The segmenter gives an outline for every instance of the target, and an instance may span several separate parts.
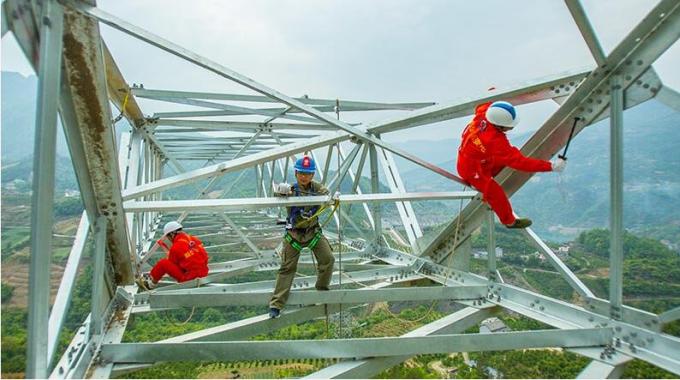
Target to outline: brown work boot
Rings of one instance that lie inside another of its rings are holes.
[[[148,273],[144,273],[144,274],[136,279],[136,282],[139,287],[140,288],[145,291],[149,291],[155,288],[157,286],[156,285],[151,277]]]
[[[532,223],[531,219],[527,218],[516,218],[514,222],[512,224],[506,225],[507,228],[514,229],[523,229],[528,227],[532,225]]]

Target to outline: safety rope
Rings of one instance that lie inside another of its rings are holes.
[[[167,309],[165,312],[165,319],[171,324],[177,327],[186,325],[192,318],[195,312],[196,307],[192,305],[192,309],[188,317],[185,321],[179,323],[175,323],[174,321],[170,319],[169,312]],[[196,288],[200,287],[200,278],[195,278]]]
[[[447,283],[452,271],[451,263],[453,257],[455,253],[455,242],[457,242],[461,223],[461,215],[463,203],[462,197],[459,204],[458,217],[456,228],[454,234],[454,241],[453,250],[449,256],[447,264],[447,268],[445,280],[441,286],[446,286]],[[387,307],[385,308],[388,313],[394,318],[401,321],[414,323],[419,322],[425,319],[430,316],[433,311],[438,303],[438,300],[434,300],[427,312],[422,316],[412,320],[403,318],[395,314]],[[463,186],[463,190],[464,192],[467,186]]]
[[[120,110],[120,114],[115,118],[112,120],[112,124],[115,124],[123,118],[126,107],[128,102],[130,91],[129,89],[128,89],[124,98],[122,106]]]
[[[301,228],[305,223],[309,223],[309,221],[317,217],[329,207],[328,204],[323,204],[325,205],[320,206],[318,210],[313,214],[309,217],[303,220],[299,221],[295,224],[294,228],[297,229]],[[333,204],[332,209],[330,213],[324,222],[320,223],[322,230],[326,226],[331,219],[333,215],[336,211],[339,204],[339,200],[333,200]]]
[[[339,269],[339,275],[338,279],[339,285],[339,289],[342,289],[342,240],[341,217],[341,213],[339,213],[337,222],[338,240]],[[338,329],[340,338],[344,338],[343,329],[343,314],[342,303],[339,306],[339,318]],[[338,143],[337,148],[338,155],[337,158],[337,163],[338,167],[337,172],[339,177],[338,179],[340,183],[337,185],[339,190],[341,185],[340,170],[340,147]],[[331,218],[334,213],[340,206],[339,200],[336,199],[333,212],[331,214]],[[336,100],[337,114],[339,120],[339,100]]]

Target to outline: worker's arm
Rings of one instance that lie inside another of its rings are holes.
[[[527,157],[522,154],[520,150],[513,146],[511,146],[505,134],[499,134],[492,140],[492,148],[494,164],[499,165],[507,166],[513,169],[526,172],[545,172],[553,170],[550,162],[543,160]]]
[[[315,192],[318,194],[323,195],[328,195],[329,193],[329,192],[328,188],[321,184],[317,182],[318,188]]]

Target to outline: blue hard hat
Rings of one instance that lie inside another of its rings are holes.
[[[303,156],[297,160],[294,166],[295,170],[299,172],[308,173],[313,173],[316,171],[316,167],[314,159],[309,156]]]

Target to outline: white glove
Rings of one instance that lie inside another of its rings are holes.
[[[292,189],[291,185],[285,182],[281,182],[283,183],[275,184],[274,187],[274,192],[275,192],[282,195],[287,195],[291,194],[291,189]]]
[[[567,163],[566,159],[559,157],[551,164],[552,166],[552,171],[555,172],[562,172],[565,168]]]
[[[341,193],[338,191],[336,191],[332,197],[332,200],[337,201],[341,198],[340,197]]]

